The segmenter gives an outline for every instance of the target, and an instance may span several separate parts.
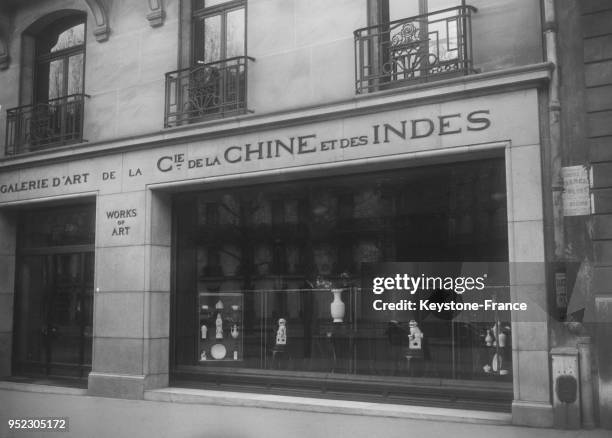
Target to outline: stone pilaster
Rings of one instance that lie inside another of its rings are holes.
[[[139,399],[146,389],[168,386],[170,268],[171,210],[169,197],[147,191],[137,191],[121,194],[100,196],[97,209],[96,264],[96,288],[94,304],[93,368],[89,378],[88,394]]]

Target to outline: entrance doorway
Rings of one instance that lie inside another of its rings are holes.
[[[86,378],[91,368],[93,304],[94,264],[94,239],[95,207],[91,204],[78,206],[21,212],[18,241],[16,303],[15,312],[14,374],[26,376]]]

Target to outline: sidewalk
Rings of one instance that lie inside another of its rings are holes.
[[[146,392],[148,400],[126,400],[85,396],[85,390],[18,384],[3,384],[0,388],[0,437],[76,437],[80,438],[165,437],[248,438],[252,437],[273,438],[326,437],[341,438],[472,437],[503,438],[527,437],[542,438],[611,438],[612,431],[566,431],[508,426],[509,415],[482,412],[429,408],[332,401],[332,412],[318,400],[276,396],[173,389]],[[56,417],[69,417],[69,433],[8,430],[7,422],[8,418],[38,417]]]

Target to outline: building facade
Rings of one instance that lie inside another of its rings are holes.
[[[555,170],[559,139],[558,74],[548,38],[557,39],[551,3],[526,0],[315,1],[295,0],[177,0],[132,2],[112,0],[5,1],[0,22],[0,138],[6,139],[0,162],[1,375],[9,379],[43,378],[85,386],[90,396],[142,399],[160,388],[195,387],[493,410],[511,412],[513,424],[548,427],[568,425],[557,413],[569,403],[579,419],[588,394],[577,366],[560,371],[583,385],[564,401],[559,395],[555,360],[584,360],[570,351],[577,341],[564,326],[568,306],[560,298],[559,281],[577,282],[578,273],[557,269],[560,262]],[[375,308],[363,282],[366,264],[403,262],[426,274],[468,275],[473,264],[498,287],[497,299],[527,304],[529,311],[501,310],[490,321]],[[606,413],[607,374],[602,365],[609,350],[602,348],[594,361],[591,399]],[[610,314],[599,301],[600,320]]]

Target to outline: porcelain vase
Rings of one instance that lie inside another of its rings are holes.
[[[334,323],[339,323],[343,322],[343,320],[345,313],[345,305],[341,298],[342,289],[332,289],[331,291],[333,295],[333,300],[330,306],[331,314]]]

